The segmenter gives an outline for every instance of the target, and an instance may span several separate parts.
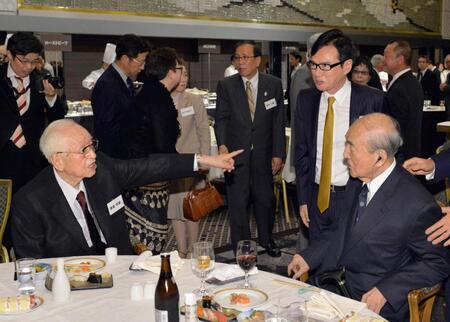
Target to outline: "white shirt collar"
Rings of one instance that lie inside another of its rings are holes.
[[[10,63],[8,63],[7,73],[7,77],[11,79],[12,85],[15,87],[17,87],[17,81],[16,77],[22,78],[23,80],[23,86],[26,87],[28,86],[29,82],[29,75],[25,77],[21,77],[16,74],[12,68]]]
[[[113,68],[117,71],[123,80],[126,85],[128,86],[127,83],[127,79],[128,77],[122,69],[114,62],[112,64]]]
[[[348,97],[349,93],[351,93],[351,83],[347,78],[344,84],[336,93],[332,95],[327,92],[323,92],[325,96],[326,99],[328,100],[329,97],[333,96],[336,100],[337,103],[341,105],[343,104],[345,99]]]
[[[61,178],[54,168],[53,167],[54,174],[58,184],[62,190],[65,197],[69,204],[73,205],[76,201],[76,198],[79,192],[82,191],[85,193],[85,197],[87,195],[86,193],[86,189],[83,181],[80,182],[79,185],[78,189],[73,187]]]
[[[246,82],[249,81],[252,83],[253,89],[257,89],[258,82],[259,78],[259,73],[257,70],[257,73],[250,79],[247,78],[242,76],[243,77],[241,77],[244,84],[244,86],[246,86]]]
[[[412,69],[409,67],[399,72],[394,75],[391,81],[388,85],[388,90],[396,80],[401,76],[407,72],[408,72]]]
[[[384,171],[376,177],[371,180],[371,181],[367,183],[368,190],[367,203],[367,205],[382,185],[392,172],[394,169],[396,165],[396,163],[395,159],[394,159],[391,165]]]

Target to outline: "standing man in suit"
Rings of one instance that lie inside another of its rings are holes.
[[[268,254],[275,257],[281,256],[281,252],[271,237],[274,221],[274,208],[273,175],[280,170],[285,153],[285,122],[283,102],[282,84],[280,79],[270,75],[259,73],[258,68],[261,61],[261,48],[252,41],[244,41],[238,43],[235,48],[234,58],[238,63],[239,74],[228,77],[218,83],[215,125],[215,133],[220,155],[236,149],[244,149],[244,153],[236,160],[236,171],[225,176],[228,201],[232,244],[235,248],[238,241],[251,238],[248,207],[251,198],[257,224],[259,244],[266,249]]]
[[[93,90],[91,99],[94,116],[94,132],[99,141],[99,150],[112,157],[119,158],[125,158],[124,153],[128,147],[130,140],[133,140],[133,130],[138,116],[135,100],[135,91],[133,86],[133,82],[136,78],[139,72],[144,69],[146,57],[148,53],[148,47],[145,41],[136,35],[128,34],[121,37],[116,46],[116,59],[106,70],[98,80]]]
[[[86,129],[71,120],[60,120],[50,124],[44,132],[40,140],[40,148],[52,166],[47,167],[14,196],[11,215],[14,249],[18,257],[27,257],[40,258],[104,254],[104,248],[110,246],[117,247],[120,254],[131,254],[132,250],[124,215],[124,205],[121,193],[126,189],[156,181],[176,179],[192,175],[201,166],[212,166],[231,171],[234,165],[233,157],[243,151],[217,156],[187,154],[157,155],[142,159],[126,160],[111,159],[102,153],[96,154],[97,140],[93,139]]]
[[[433,67],[430,63],[429,59],[426,55],[421,55],[418,59],[418,65],[419,71],[417,77],[422,87],[424,95],[424,99],[430,100],[432,105],[439,105],[440,97],[439,87],[440,83],[440,73],[437,73],[429,69]]]
[[[45,160],[39,151],[38,140],[44,130],[46,122],[55,120],[64,117],[64,110],[61,101],[52,85],[46,80],[38,79],[35,71],[36,65],[40,63],[40,56],[43,50],[42,44],[36,37],[29,33],[17,32],[9,40],[7,50],[8,63],[3,64],[0,69],[0,178],[13,179],[13,193],[35,176],[46,164]]]
[[[385,64],[385,68],[389,75],[393,77],[388,85],[387,92],[390,113],[399,123],[404,144],[400,149],[397,157],[399,162],[414,156],[421,156],[421,135],[423,106],[424,98],[422,88],[419,82],[414,76],[411,71],[411,48],[408,42],[404,41],[396,41],[387,45],[384,51]]]
[[[446,75],[446,80],[445,82],[440,84],[440,89],[444,96],[445,104],[446,108],[447,120],[450,120],[450,73],[449,71]],[[446,56],[444,62],[446,70],[450,70],[450,54]]]
[[[397,122],[385,114],[375,113],[364,116],[353,123],[346,135],[344,158],[352,177],[361,180],[352,182],[352,189],[346,192],[346,197],[353,201],[342,217],[337,231],[323,236],[320,243],[314,244],[299,254],[295,254],[288,268],[289,274],[294,273],[295,278],[310,270],[316,270],[318,274],[341,267],[345,268],[345,284],[352,298],[367,303],[368,308],[392,322],[409,321],[407,295],[410,290],[435,285],[448,276],[447,250],[442,245],[433,245],[427,241],[424,231],[441,217],[439,208],[432,196],[420,183],[402,168],[400,164],[396,164],[395,155],[402,142]]]
[[[339,30],[335,29],[322,33],[311,48],[311,58],[307,63],[311,70],[315,88],[300,91],[297,102],[297,110],[301,109],[302,113],[296,113],[295,125],[295,161],[297,192],[301,219],[305,226],[309,227],[310,241],[314,242],[324,230],[335,228],[341,213],[345,212],[347,205],[343,197],[349,178],[348,171],[343,162],[344,136],[351,123],[362,115],[376,111],[382,111],[386,102],[382,92],[372,88],[352,83],[347,79],[347,74],[351,71],[355,53],[353,42]]]

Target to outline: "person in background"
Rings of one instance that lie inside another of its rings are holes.
[[[232,54],[230,57],[230,62],[231,60],[230,66],[227,67],[224,72],[224,78],[231,76],[238,73],[237,65],[234,59],[234,57]]]
[[[440,84],[440,89],[443,94],[445,103],[446,109],[447,120],[450,120],[450,71],[446,73],[446,78],[444,82]],[[447,72],[448,71],[450,70],[450,54],[446,56],[444,61]]]
[[[294,49],[289,52],[288,58],[289,56],[289,60],[290,70],[291,72],[288,79],[288,85],[284,94],[284,98],[288,100],[287,111],[287,119],[288,123],[291,123],[291,110],[293,107],[291,106],[295,104],[295,102],[291,102],[290,93],[290,88],[292,84],[292,81],[294,77],[296,72],[301,68],[302,57],[300,52],[298,49]]]
[[[178,138],[176,147],[177,153],[200,153],[204,155],[210,155],[211,137],[206,110],[203,104],[203,100],[201,96],[186,92],[186,88],[188,83],[188,71],[185,62],[180,60],[179,64],[183,67],[180,81],[177,87],[173,90],[171,94],[178,113],[178,119],[181,129],[181,134]],[[204,177],[200,176],[186,178],[171,182],[170,187],[170,195],[168,207],[168,219],[170,219],[176,236],[178,252],[182,258],[189,258],[192,250],[192,246],[197,240],[198,236],[199,222],[194,222],[184,218],[183,209],[183,199],[191,188],[202,188],[204,185]]]
[[[384,61],[384,56],[380,54],[374,54],[371,59],[371,63],[376,73],[378,74],[380,83],[381,83],[382,89],[385,93],[387,90],[387,85],[389,80],[389,76],[387,72],[384,69],[385,64]],[[377,86],[373,86],[373,87],[378,88]]]
[[[430,100],[432,105],[439,105],[440,99],[440,91],[439,87],[440,83],[440,73],[439,75],[431,69],[434,67],[430,62],[429,58],[425,55],[421,55],[418,59],[418,65],[419,71],[417,77],[422,87],[425,100]]]
[[[105,153],[109,156],[117,158],[126,158],[125,154],[130,144],[134,140],[132,132],[137,121],[137,111],[133,81],[137,76],[140,71],[144,69],[145,63],[145,59],[148,53],[148,46],[146,42],[138,36],[132,34],[128,34],[121,37],[116,44],[116,59],[99,78],[92,92],[91,98],[94,117],[94,135],[99,139],[99,150]]]
[[[377,73],[373,70],[372,65],[368,59],[369,58],[363,57],[358,57],[355,61],[352,68],[351,73],[349,74],[351,82],[352,81],[360,85],[366,85],[368,86],[373,74]]]
[[[178,64],[176,52],[173,48],[164,47],[152,50],[147,57],[144,71],[138,76],[138,80],[144,84],[136,97],[136,103],[139,115],[132,134],[133,139],[126,151],[126,159],[144,157],[156,153],[176,153],[176,144],[180,131],[179,124],[177,120],[177,112],[170,93],[180,81],[182,66]],[[169,198],[169,181],[162,181],[130,190],[126,194],[126,213],[133,245],[144,244],[155,254],[160,253],[164,247],[168,230],[167,217],[167,209]]]
[[[113,63],[116,57],[116,45],[115,45],[111,43],[107,43],[105,47],[101,68],[96,70],[91,71],[91,73],[83,79],[82,84],[83,87],[89,90],[93,89],[97,81],[104,72],[109,66],[109,65]]]

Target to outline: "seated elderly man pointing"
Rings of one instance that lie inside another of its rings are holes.
[[[132,249],[124,216],[124,206],[121,194],[122,190],[154,182],[192,176],[198,165],[218,167],[231,171],[234,167],[234,157],[243,151],[237,151],[224,155],[212,156],[188,154],[154,155],[144,159],[126,160],[111,159],[102,153],[95,153],[97,143],[85,129],[73,121],[60,120],[52,123],[45,130],[40,140],[40,148],[51,165],[42,171],[31,181],[14,195],[12,207],[12,232],[14,249],[18,257],[32,257],[36,258],[103,254],[105,247],[117,247],[119,254],[132,254]]]
[[[347,197],[353,199],[353,208],[341,218],[338,230],[327,234],[317,243],[295,255],[288,267],[289,274],[294,273],[295,278],[310,270],[316,274],[344,267],[346,285],[351,297],[366,303],[367,307],[390,321],[409,321],[407,295],[410,290],[433,285],[443,280],[449,274],[446,251],[442,245],[434,245],[428,242],[425,229],[440,219],[440,210],[433,198],[413,176],[396,163],[394,156],[402,142],[396,121],[384,114],[374,113],[362,117],[353,123],[347,132],[344,159],[347,164],[351,176],[359,179],[349,191]]]

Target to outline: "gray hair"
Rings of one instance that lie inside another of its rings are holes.
[[[386,153],[388,158],[393,159],[398,151],[403,142],[400,132],[400,127],[398,122],[390,116],[382,113],[372,113],[365,116],[360,120],[365,119],[364,125],[367,130],[367,148],[370,153],[372,153],[378,150],[384,150]]]
[[[376,54],[372,56],[371,60],[371,64],[375,67],[376,67],[384,60],[384,56],[380,54]]]
[[[41,151],[49,162],[51,163],[51,159],[52,155],[62,148],[65,144],[66,138],[61,136],[61,130],[69,125],[78,124],[72,120],[66,119],[61,119],[53,122],[49,124],[42,134],[39,142],[39,146]]]

